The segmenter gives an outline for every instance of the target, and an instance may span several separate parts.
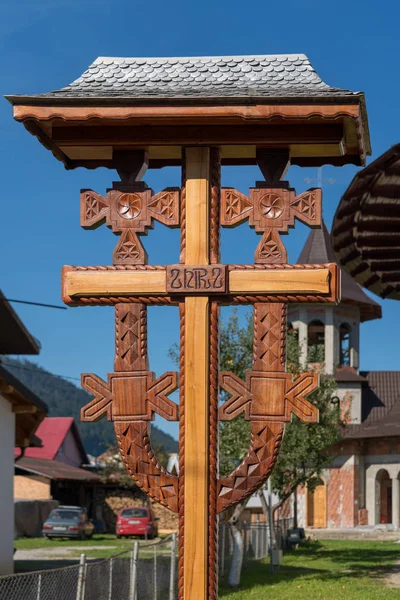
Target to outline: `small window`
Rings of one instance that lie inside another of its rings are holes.
[[[350,326],[346,323],[342,323],[339,330],[340,338],[340,363],[339,361],[340,366],[350,366],[350,340],[351,330]]]
[[[318,320],[314,320],[309,323],[308,328],[308,362],[313,363],[320,363],[324,361],[325,357],[325,328],[324,323]]]

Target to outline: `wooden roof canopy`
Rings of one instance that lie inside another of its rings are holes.
[[[332,231],[333,247],[340,262],[347,272],[357,280],[360,284],[382,297],[400,300],[400,144],[397,144],[356,175],[340,201],[334,220]]]
[[[187,145],[216,145],[221,147],[222,164],[257,164],[257,148],[281,148],[289,151],[291,163],[302,166],[318,166],[328,163],[340,166],[346,164],[363,165],[370,152],[369,133],[363,94],[332,87],[322,81],[304,54],[282,55],[177,58],[99,58],[76,80],[60,90],[38,95],[7,96],[14,108],[14,118],[19,121],[70,170],[80,166],[91,168],[102,167],[116,168],[121,151],[144,150],[148,151],[148,167],[153,168],[181,164],[181,147]]]
[[[15,445],[21,448],[25,448],[31,445],[36,429],[48,413],[48,406],[36,396],[31,390],[26,387],[11,373],[0,363],[0,394],[12,404],[12,411],[16,414],[15,425]]]

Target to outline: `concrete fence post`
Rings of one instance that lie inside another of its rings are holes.
[[[157,591],[157,546],[155,543],[154,547],[154,551],[153,572],[153,600],[157,600],[158,595]]]
[[[257,521],[256,528],[256,546],[255,557],[257,561],[260,557],[259,540],[259,524]]]
[[[131,570],[130,585],[130,589],[129,600],[137,600],[137,569],[138,565],[139,545],[138,541],[136,541],[133,549],[131,552]]]
[[[176,575],[176,550],[177,536],[175,532],[172,535],[171,545],[170,566],[170,577],[169,596],[169,600],[175,600]]]
[[[108,600],[112,600],[113,579],[113,558],[110,558],[109,561],[109,587]]]
[[[76,600],[84,600],[85,594],[86,571],[86,556],[83,552],[80,557],[80,560],[78,574],[78,580],[77,589]]]
[[[225,573],[225,557],[226,547],[225,549],[226,541],[226,526],[227,525],[223,524],[221,530],[221,545],[220,566],[220,577],[223,578]]]
[[[41,595],[42,579],[42,575],[40,572],[38,576],[38,580],[37,591],[36,600],[40,600]]]

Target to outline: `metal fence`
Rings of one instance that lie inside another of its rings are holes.
[[[287,547],[287,533],[293,526],[293,519],[283,519],[276,522],[274,525],[273,535],[271,540],[270,528],[268,524],[259,522],[248,524],[239,524],[237,525],[242,534],[243,544],[243,567],[249,560],[260,560],[265,558],[271,553],[271,543],[274,550],[285,550]],[[230,526],[223,523],[219,528],[219,576],[222,581],[227,576],[230,567],[233,551],[233,539]]]
[[[0,600],[152,600],[175,600],[177,586],[176,533],[155,543],[143,544],[135,543],[132,550],[123,552],[104,560],[88,561],[83,553],[79,565],[56,569],[0,577]]]
[[[177,600],[177,536],[174,534],[157,542],[139,544],[135,542],[132,550],[122,552],[104,560],[88,560],[83,553],[79,565],[49,570],[45,570],[0,577],[0,600]],[[243,565],[250,560],[260,560],[268,556],[271,550],[271,539],[269,527],[265,522],[239,525],[242,534],[244,550]],[[221,525],[219,529],[219,577],[222,582],[229,572],[233,550],[233,540],[230,525]],[[293,525],[291,518],[275,522],[272,541],[274,550],[285,550],[287,542],[287,532]]]

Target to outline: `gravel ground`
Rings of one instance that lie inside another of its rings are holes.
[[[68,546],[49,548],[42,548],[26,550],[17,550],[14,556],[14,560],[26,561],[33,560],[44,560],[48,559],[55,560],[64,560],[71,555],[76,554],[77,550],[84,552],[90,550],[102,550],[107,549],[113,550],[118,548],[118,546],[109,546],[90,545],[86,546],[72,546]]]

